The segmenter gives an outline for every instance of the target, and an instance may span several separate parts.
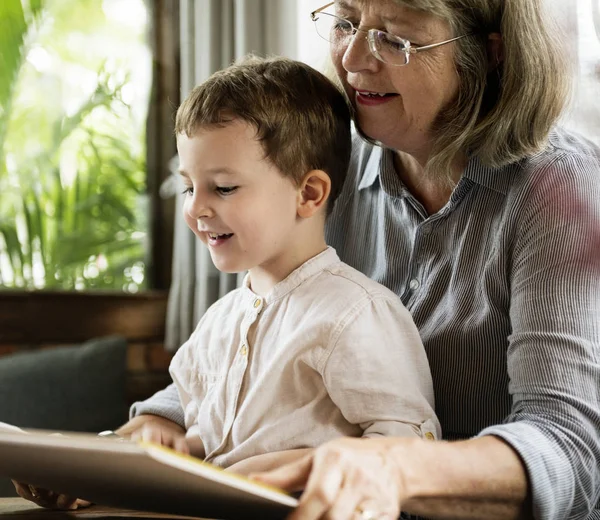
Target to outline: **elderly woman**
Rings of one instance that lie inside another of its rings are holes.
[[[355,110],[356,138],[350,175],[329,222],[329,241],[342,259],[395,291],[411,312],[420,331],[431,366],[438,414],[447,443],[407,439],[344,439],[326,444],[301,460],[257,477],[269,483],[291,489],[306,489],[292,519],[395,519],[400,510],[432,518],[477,518],[600,519],[600,151],[585,140],[555,127],[568,91],[567,70],[561,59],[567,50],[543,17],[542,0],[340,0],[313,13],[319,33],[329,40],[336,73]]]
[[[436,518],[536,518],[546,520],[600,518],[600,151],[590,143],[555,127],[568,93],[568,78],[561,39],[542,17],[542,0],[339,0],[312,13],[319,33],[330,42],[332,60],[339,79],[355,111],[356,137],[349,176],[328,223],[328,239],[343,260],[395,291],[410,310],[422,336],[433,374],[437,410],[445,441],[397,438],[345,439],[330,442],[287,465],[255,477],[290,490],[305,489],[293,520],[333,519],[392,520],[401,512]],[[176,390],[171,387],[134,408],[137,415],[119,431],[178,446],[183,421]]]

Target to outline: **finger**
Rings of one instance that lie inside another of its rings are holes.
[[[30,486],[24,483],[18,482],[13,480],[12,482],[18,495],[23,498],[30,501],[35,502],[35,500],[31,492]]]
[[[46,507],[48,501],[48,497],[51,492],[34,486],[19,482],[13,481],[16,490],[19,496],[36,504],[42,506]]]
[[[92,505],[92,502],[85,500],[81,499],[77,499],[77,508],[83,508],[88,507]]]
[[[312,454],[295,461],[284,465],[274,470],[250,474],[248,477],[272,486],[292,492],[302,490],[307,481],[312,468],[313,460]]]
[[[344,482],[330,510],[324,516],[324,520],[335,520],[352,518],[360,503],[363,496],[364,484],[362,477],[357,471],[351,471],[344,477]]]
[[[135,440],[146,442],[150,442],[158,444],[163,444],[162,439],[162,435],[160,429],[155,428],[150,425],[145,425],[135,433]],[[134,438],[134,434],[132,434],[132,439]]]
[[[304,491],[300,499],[298,507],[289,517],[290,520],[317,520],[322,518],[335,502],[343,484],[345,468],[338,452],[327,450],[321,452],[318,450],[316,451],[309,477]]]
[[[190,449],[188,444],[185,438],[183,437],[179,437],[174,440],[173,446],[174,447],[172,448],[181,453],[188,455],[190,454]]]
[[[77,509],[78,505],[77,503],[77,499],[63,494],[57,496],[55,503],[55,508],[59,509],[68,510],[73,510]]]

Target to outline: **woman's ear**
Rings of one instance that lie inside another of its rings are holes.
[[[331,189],[331,181],[329,176],[323,170],[310,170],[304,177],[300,186],[298,194],[297,211],[298,216],[302,218],[309,218],[316,214],[321,209],[326,207]]]
[[[488,36],[487,46],[488,62],[488,72],[491,72],[495,70],[503,63],[504,59],[504,49],[502,35],[499,33],[490,33]]]

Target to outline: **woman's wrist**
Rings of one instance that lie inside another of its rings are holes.
[[[452,442],[415,439],[396,439],[396,443],[389,448],[390,457],[396,467],[401,494],[401,506],[403,511],[432,518],[519,518],[527,507],[528,485],[526,471],[519,457],[511,447],[496,437],[483,437],[462,441]]]
[[[416,438],[405,438],[397,439],[388,439],[391,441],[387,447],[385,456],[391,463],[394,467],[393,472],[396,476],[398,488],[401,492],[401,497],[402,503],[424,496],[431,492],[426,477],[427,473],[426,462],[430,457],[428,453],[434,442]]]

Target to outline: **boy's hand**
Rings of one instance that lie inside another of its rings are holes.
[[[90,502],[80,499],[75,499],[66,495],[35,487],[18,481],[12,481],[18,495],[42,507],[50,509],[67,510],[74,510],[84,507],[91,506]]]
[[[141,415],[132,419],[114,432],[119,435],[135,441],[140,440],[152,442],[169,447],[186,454],[190,452],[189,446],[185,438],[185,430],[177,424],[167,419],[152,415]],[[72,510],[89,506],[90,502],[36,487],[22,482],[12,481],[18,495],[25,499],[45,508],[63,510]]]
[[[128,437],[134,441],[147,441],[166,446],[182,453],[190,454],[190,447],[185,437],[185,429],[170,420],[158,416],[148,415],[141,415],[134,418],[114,432],[123,437]]]

